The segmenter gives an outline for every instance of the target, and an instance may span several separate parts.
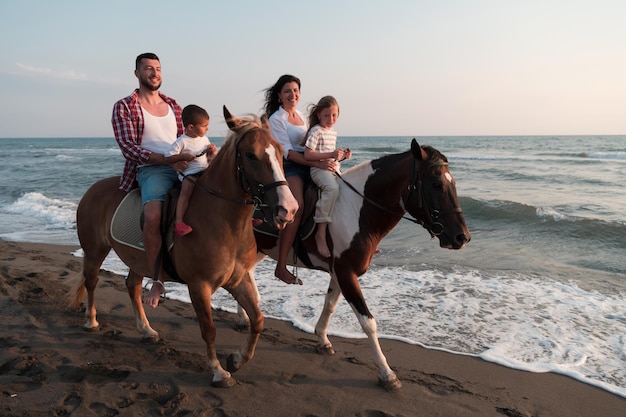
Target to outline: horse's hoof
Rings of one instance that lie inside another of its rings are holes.
[[[84,326],[82,327],[83,331],[94,333],[92,332],[96,332],[100,330],[100,326],[99,325],[94,327],[90,327]]]
[[[395,377],[391,380],[384,380],[380,378],[378,380],[379,385],[383,387],[386,391],[391,392],[396,392],[400,390],[402,386],[402,385],[398,378],[396,377]]]
[[[157,334],[158,335],[145,336],[141,339],[141,343],[144,344],[155,344],[159,343],[160,339],[159,335]]]
[[[336,353],[332,345],[330,345],[318,346],[320,345],[316,346],[316,350],[318,354],[327,355],[333,355]]]
[[[213,381],[211,385],[216,388],[229,388],[235,385],[236,384],[236,380],[234,378],[230,377],[219,381]]]
[[[233,353],[228,356],[226,366],[227,364],[227,370],[232,373],[238,371],[243,365],[241,358],[241,355]]]

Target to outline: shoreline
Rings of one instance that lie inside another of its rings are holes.
[[[78,246],[0,241],[2,300],[0,311],[5,322],[0,339],[2,345],[0,414],[9,416],[30,415],[126,415],[331,416],[419,415],[430,416],[623,416],[626,399],[569,377],[552,373],[532,373],[504,367],[475,357],[455,354],[389,339],[380,339],[384,353],[404,386],[399,392],[389,393],[377,385],[376,370],[367,340],[330,337],[337,353],[331,357],[315,354],[316,336],[298,330],[287,322],[267,318],[254,358],[234,375],[238,383],[230,389],[212,388],[206,366],[206,349],[191,305],[168,299],[158,309],[147,309],[148,318],[163,339],[156,343],[142,343],[135,327],[132,311],[122,277],[102,270],[95,299],[101,330],[91,333],[82,331],[83,313],[66,309],[65,295],[71,286],[70,279],[80,271],[81,259],[70,255]],[[234,330],[235,315],[214,309],[214,317],[218,330],[216,343],[221,361],[243,341],[245,333]]]

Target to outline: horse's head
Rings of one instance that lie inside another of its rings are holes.
[[[228,126],[233,133],[229,140],[233,143],[239,181],[244,190],[257,202],[256,208],[262,210],[264,221],[272,224],[279,230],[283,229],[286,224],[293,222],[295,214],[298,208],[298,204],[290,190],[285,178],[282,165],[282,147],[269,132],[269,125],[266,118],[260,119],[255,116],[248,118],[240,118],[231,114],[225,105],[223,111]]]
[[[449,171],[447,158],[434,148],[427,146],[420,146],[414,138],[411,144],[411,152],[413,156],[409,187],[405,198],[406,210],[423,224],[433,237],[437,235],[441,247],[451,249],[461,249],[470,241],[471,237],[458,201],[454,179]]]

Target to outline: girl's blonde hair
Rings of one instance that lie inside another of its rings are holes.
[[[323,97],[319,100],[317,104],[310,104],[308,108],[309,112],[308,126],[309,126],[306,134],[303,140],[302,145],[305,143],[309,133],[312,128],[316,125],[320,123],[318,115],[319,112],[324,109],[329,108],[332,106],[336,106],[339,113],[339,106],[337,100],[332,96],[328,95]]]

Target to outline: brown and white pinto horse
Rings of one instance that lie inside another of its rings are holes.
[[[295,265],[329,272],[331,278],[322,313],[315,328],[318,339],[317,351],[321,353],[333,354],[334,350],[327,336],[329,323],[341,293],[351,306],[370,342],[379,371],[378,380],[387,390],[398,390],[402,385],[389,366],[378,342],[376,322],[366,303],[357,278],[365,273],[381,239],[391,231],[402,218],[421,224],[433,237],[437,236],[442,248],[461,249],[469,242],[471,237],[458,201],[454,180],[449,171],[446,157],[434,148],[427,146],[421,147],[413,138],[410,151],[364,162],[344,172],[339,180],[340,194],[328,228],[327,241],[332,254],[330,258],[322,258],[317,251],[314,234],[304,240],[303,245],[310,262],[304,262],[300,256]],[[259,254],[258,261],[268,255],[276,259],[277,239],[271,235],[255,232]],[[246,319],[244,313],[239,309],[243,324]],[[415,220],[404,216],[407,211]]]
[[[213,372],[212,383],[216,386],[230,386],[235,383],[229,372],[223,369],[218,360],[215,346],[216,328],[212,320],[211,296],[220,286],[229,291],[250,317],[251,324],[249,335],[238,351],[229,355],[227,369],[234,372],[252,358],[264,323],[264,318],[259,308],[256,290],[250,271],[255,265],[256,249],[251,222],[253,207],[262,205],[266,220],[281,230],[285,224],[292,221],[298,206],[286,183],[282,167],[282,148],[269,133],[267,121],[256,118],[239,118],[232,116],[224,106],[224,115],[232,132],[209,167],[198,179],[185,216],[185,221],[193,227],[193,232],[187,236],[174,238],[174,244],[169,254],[178,275],[187,285],[207,349],[209,368]],[[152,274],[153,265],[148,265],[144,251],[120,244],[111,237],[110,227],[114,212],[126,194],[118,189],[119,176],[96,182],[84,195],[77,209],[77,231],[84,254],[82,281],[74,290],[72,304],[77,307],[87,291],[86,322],[84,328],[90,330],[98,329],[94,296],[100,266],[112,247],[130,270],[125,283],[133,305],[138,330],[147,338],[158,338],[158,333],[149,325],[141,300],[142,278]]]

